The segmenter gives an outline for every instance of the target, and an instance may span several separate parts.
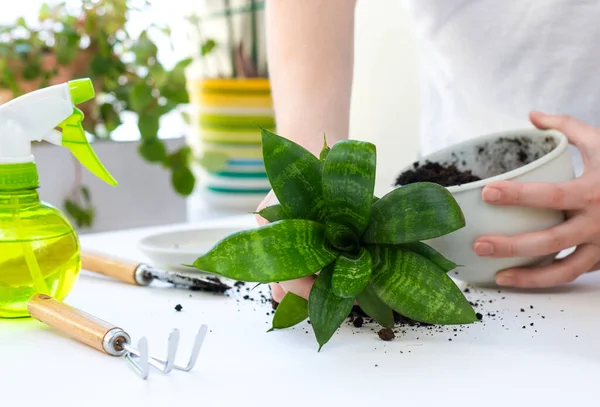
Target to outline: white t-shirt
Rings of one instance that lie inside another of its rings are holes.
[[[529,110],[566,114],[600,127],[600,0],[404,0],[415,23],[414,27],[420,42],[423,104],[421,154],[427,154],[440,148],[481,134],[532,126],[528,119]]]

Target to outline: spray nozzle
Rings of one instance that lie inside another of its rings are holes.
[[[31,142],[45,140],[54,144],[67,147],[79,161],[83,165],[92,173],[111,185],[117,185],[115,180],[103,165],[89,143],[82,125],[85,114],[75,106],[94,98],[95,94],[92,82],[89,78],[84,78],[57,85],[49,86],[16,98],[0,106],[0,164],[11,164],[32,162],[34,158],[31,154]]]

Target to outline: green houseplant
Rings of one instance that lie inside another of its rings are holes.
[[[259,212],[270,224],[251,230],[235,233],[218,242],[209,252],[197,258],[192,266],[203,271],[246,282],[272,283],[318,274],[307,301],[289,292],[276,309],[271,330],[287,328],[309,318],[320,349],[325,345],[350,313],[355,301],[371,317],[384,327],[394,326],[393,310],[413,320],[435,324],[466,324],[477,320],[475,312],[461,291],[446,273],[458,266],[421,241],[445,235],[466,226],[463,213],[451,194],[442,186],[431,183],[416,183],[395,189],[380,199],[373,195],[376,169],[376,147],[370,143],[352,140],[339,141],[330,148],[326,142],[319,158],[293,142],[264,129],[261,134],[264,161],[268,176],[279,204],[268,207]]]
[[[73,7],[72,2],[63,2],[51,5],[44,4],[40,9],[37,21],[30,25],[21,17],[13,24],[0,27],[0,102],[43,87],[82,77],[90,77],[96,88],[96,98],[81,107],[85,114],[84,127],[87,133],[101,140],[110,139],[113,132],[121,125],[122,114],[128,112],[138,115],[138,128],[141,138],[139,153],[146,161],[163,167],[171,173],[172,185],[176,192],[184,196],[190,195],[194,187],[195,178],[190,168],[190,149],[186,146],[175,151],[167,151],[166,143],[158,137],[160,118],[189,102],[186,84],[185,69],[193,61],[187,58],[179,61],[169,69],[158,61],[158,47],[153,37],[163,35],[170,39],[170,28],[150,25],[138,35],[131,34],[125,26],[131,13],[144,10],[135,9],[131,0],[81,0],[79,7]],[[79,226],[91,226],[94,216],[94,210],[88,190],[80,182],[82,169],[77,165],[76,184],[71,195],[64,201],[65,208]]]

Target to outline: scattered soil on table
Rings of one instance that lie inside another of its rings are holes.
[[[429,182],[438,184],[446,187],[464,184],[480,180],[481,178],[472,174],[472,171],[468,170],[463,171],[459,170],[455,164],[443,165],[439,163],[431,162],[427,162],[423,165],[419,166],[419,162],[415,162],[412,169],[407,170],[398,176],[394,186],[400,186],[420,182]]]
[[[177,304],[175,307],[175,310],[179,312],[183,309],[183,308],[181,304]]]
[[[359,316],[355,318],[354,319],[352,322],[354,327],[355,327],[359,328],[363,326],[364,321],[362,317],[360,316]]]
[[[394,339],[395,337],[394,331],[389,328],[383,328],[379,330],[378,333],[379,338],[385,341],[390,341]]]

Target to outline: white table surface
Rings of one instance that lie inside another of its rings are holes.
[[[110,357],[61,335],[34,320],[0,321],[0,406],[166,406],[170,405],[193,406],[347,406],[380,405],[465,407],[469,406],[597,406],[600,393],[600,275],[590,274],[565,288],[530,292],[472,290],[468,298],[484,303],[476,308],[485,315],[481,322],[467,327],[434,328],[407,328],[390,343],[380,340],[369,324],[359,329],[346,323],[319,354],[310,325],[304,323],[294,329],[267,333],[271,318],[271,305],[240,299],[244,293],[229,297],[169,288],[159,284],[150,288],[135,287],[84,272],[66,302],[120,326],[130,333],[135,343],[143,334],[148,338],[151,352],[163,357],[169,332],[176,327],[182,331],[181,354],[187,354],[192,337],[200,324],[206,323],[210,329],[196,367],[191,373],[174,371],[166,377],[152,368],[148,381],[141,380],[123,358]],[[159,228],[82,236],[82,246],[141,261],[146,259],[136,249],[138,238],[164,228]],[[251,218],[245,217],[229,222],[253,226]],[[178,303],[184,307],[180,313],[173,309]],[[260,296],[257,288],[251,296]]]

